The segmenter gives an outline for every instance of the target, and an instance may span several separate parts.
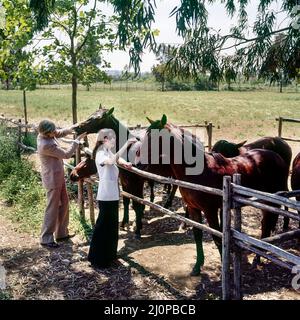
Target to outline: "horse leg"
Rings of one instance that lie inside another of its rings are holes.
[[[196,262],[190,274],[192,276],[199,276],[200,274],[201,268],[204,264],[204,260],[203,241],[203,231],[200,229],[193,227],[193,232],[196,245],[196,251],[197,255]],[[191,215],[193,220],[197,222],[202,223],[202,214],[200,209],[190,208],[189,207],[189,212]]]
[[[291,220],[287,217],[284,217],[283,232],[284,232],[288,231],[289,227],[289,220]],[[288,210],[286,206],[285,209],[286,210]]]
[[[151,202],[153,203],[155,198],[154,189],[154,181],[152,180],[148,180],[148,184],[150,188],[150,202]]]
[[[220,225],[222,225],[222,209],[220,209],[220,221],[219,223],[218,214],[218,209],[217,207],[215,208],[209,208],[209,210],[206,210],[205,215],[208,223],[210,227],[219,231],[222,231]],[[221,260],[222,258],[222,239],[216,236],[212,235],[212,237],[217,248],[220,254]]]
[[[164,206],[164,208],[168,208],[172,206],[172,203],[175,196],[176,192],[178,188],[178,186],[177,185],[173,185],[171,192],[169,195],[167,200]],[[170,184],[169,186],[171,186]]]
[[[186,224],[185,222],[181,222],[180,226],[179,227],[179,231],[182,230],[186,229],[187,227],[186,228]],[[189,213],[188,208],[189,207],[185,206],[185,218],[189,218]]]
[[[141,237],[141,230],[143,226],[142,225],[142,219],[145,207],[145,206],[141,204],[134,201],[133,202],[133,208],[136,214],[136,220],[135,237],[136,239],[140,239]]]
[[[123,219],[121,224],[121,228],[124,229],[126,225],[130,224],[129,223],[129,209],[130,199],[126,197],[123,197],[124,214]]]

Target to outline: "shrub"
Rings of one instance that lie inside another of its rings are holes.
[[[37,149],[37,136],[36,134],[32,132],[28,132],[26,136],[24,134],[23,140],[22,138],[22,143],[27,146],[31,147],[35,149]]]
[[[15,166],[15,162],[19,161],[17,142],[17,136],[15,132],[11,130],[9,130],[5,127],[4,126],[0,126],[0,183],[9,176],[10,172],[11,173]]]

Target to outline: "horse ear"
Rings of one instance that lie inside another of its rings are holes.
[[[237,148],[239,148],[243,146],[247,141],[247,140],[244,141],[237,144],[236,145]]]
[[[163,128],[167,123],[167,117],[164,113],[163,117],[162,115],[161,124]]]
[[[150,122],[148,123],[153,124],[154,122],[154,121],[147,117],[145,118]]]
[[[112,108],[108,111],[107,111],[105,115],[108,116],[112,115],[114,111],[114,107]]]

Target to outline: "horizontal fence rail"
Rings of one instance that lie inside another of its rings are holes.
[[[254,197],[260,200],[261,200],[274,203],[279,205],[286,206],[295,210],[299,210],[300,212],[300,202],[299,202],[295,200],[288,199],[282,196],[265,192],[252,189],[243,186],[232,184],[234,194],[237,195],[243,195],[249,197]]]
[[[257,239],[245,234],[241,233],[236,230],[232,229],[232,232],[233,238],[251,245],[260,249],[265,250],[270,252],[274,255],[276,255],[283,258],[289,262],[295,265],[300,265],[300,257],[294,255],[278,247],[277,247],[270,243],[265,242],[262,240]]]
[[[289,141],[296,142],[300,142],[300,139],[288,138],[282,136],[282,132],[283,124],[284,122],[295,123],[300,123],[300,119],[288,118],[278,117],[280,118],[276,118],[276,121],[278,121],[278,136],[284,140]]]

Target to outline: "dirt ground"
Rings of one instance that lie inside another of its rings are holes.
[[[91,268],[86,259],[89,245],[77,236],[57,249],[48,250],[39,246],[38,239],[16,231],[16,226],[0,215],[0,262],[5,268],[7,272],[7,291],[12,299],[157,299],[161,300],[170,299],[221,299],[221,267],[219,254],[210,236],[204,235],[205,264],[199,277],[188,276],[195,261],[196,251],[192,231],[179,231],[179,222],[172,218],[158,214],[151,210],[145,209],[144,226],[141,240],[134,239],[134,212],[130,209],[130,226],[128,231],[120,231],[119,252],[121,265],[107,270],[98,270]],[[291,285],[293,274],[287,270],[276,266],[263,259],[263,265],[255,269],[251,264],[254,256],[250,254],[244,254],[243,261],[243,283],[244,299],[273,299],[280,300],[285,299],[300,300],[300,292],[296,292]],[[243,212],[243,230],[254,236],[259,236],[260,228],[260,211],[247,208]],[[284,248],[299,255],[300,245],[295,239],[284,244]],[[178,193],[171,209],[176,212],[183,213],[181,200]],[[156,204],[165,201],[161,186],[156,185]],[[120,213],[120,221],[122,216],[123,209],[121,204]],[[296,228],[296,224],[291,223],[291,228]],[[281,230],[282,221],[277,227]]]

